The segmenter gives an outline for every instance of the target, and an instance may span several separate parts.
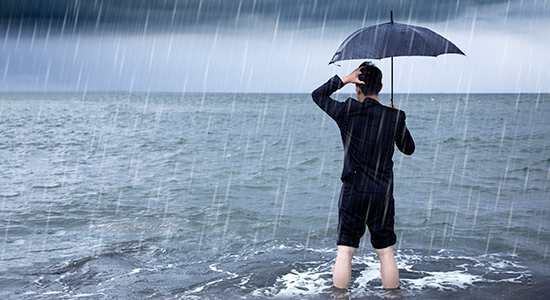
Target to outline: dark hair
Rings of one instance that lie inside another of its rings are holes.
[[[358,78],[366,84],[357,84],[357,85],[365,96],[373,95],[377,95],[381,89],[382,81],[382,74],[381,70],[372,63],[368,61],[364,61],[359,67],[362,73]]]

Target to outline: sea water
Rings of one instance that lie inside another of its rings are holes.
[[[343,150],[337,125],[314,104],[309,94],[134,94],[120,93],[48,94],[17,93],[0,95],[0,295],[4,299],[287,299],[329,299],[335,296],[331,287],[336,248],[337,213]],[[366,234],[354,258],[351,285],[346,295],[355,299],[387,298],[412,299],[481,299],[541,297],[550,295],[550,258],[548,252],[550,241],[550,94],[444,94],[422,95],[396,95],[394,104],[407,113],[407,126],[416,142],[416,152],[410,157],[396,151],[394,158],[397,243],[394,248],[400,272],[400,290],[392,292],[381,289],[380,264]],[[381,103],[389,103],[387,95],[381,95]],[[341,102],[349,95],[336,95]]]

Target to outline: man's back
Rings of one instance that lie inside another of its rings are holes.
[[[408,155],[413,154],[415,147],[414,142],[406,127],[405,120],[406,116],[403,111],[383,106],[377,101],[371,98],[365,98],[363,103],[349,97],[344,103],[329,98],[331,94],[340,87],[342,83],[336,76],[313,92],[312,96],[317,105],[333,118],[339,126],[344,147],[344,164],[341,178],[343,181],[352,179],[357,182],[360,189],[368,192],[383,193],[393,193],[393,156],[395,143],[402,152]]]

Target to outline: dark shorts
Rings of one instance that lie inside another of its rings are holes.
[[[396,243],[397,238],[394,232],[394,218],[395,212],[393,196],[380,193],[373,193],[358,191],[356,187],[351,181],[347,181],[343,184],[339,202],[338,225],[338,237],[337,244],[358,248],[360,243],[360,239],[364,234],[367,226],[371,236],[371,244],[376,249],[382,249],[390,246]]]

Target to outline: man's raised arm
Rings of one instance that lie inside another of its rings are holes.
[[[314,102],[324,111],[335,120],[344,103],[333,100],[330,96],[339,89],[349,83],[365,84],[357,78],[361,74],[361,70],[358,68],[348,75],[341,78],[337,75],[336,75],[330,79],[324,84],[312,92],[312,97]]]

